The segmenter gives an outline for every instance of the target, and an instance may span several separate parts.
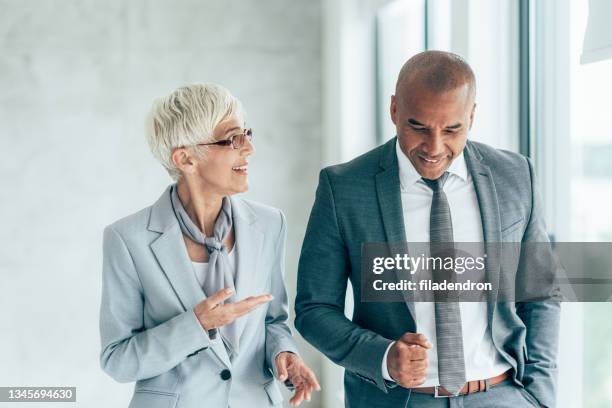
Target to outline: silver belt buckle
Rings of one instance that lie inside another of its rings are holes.
[[[455,396],[453,395],[440,395],[438,389],[442,386],[434,386],[434,398],[449,398]]]

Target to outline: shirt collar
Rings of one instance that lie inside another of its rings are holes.
[[[400,182],[402,189],[406,189],[421,180],[422,176],[417,171],[411,161],[406,156],[401,149],[396,139],[396,153],[398,161]],[[463,181],[467,181],[468,177],[468,173],[463,151],[451,163],[451,164],[447,170],[450,174],[458,177]]]

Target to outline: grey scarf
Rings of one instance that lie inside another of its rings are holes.
[[[176,183],[171,190],[171,200],[173,209],[183,234],[195,242],[205,246],[209,254],[208,271],[204,278],[203,289],[206,296],[210,296],[222,289],[229,288],[233,289],[233,294],[226,302],[235,303],[237,299],[233,273],[230,266],[229,254],[222,242],[232,230],[232,212],[231,203],[228,197],[223,197],[221,210],[218,215],[213,230],[213,236],[207,237],[191,219],[184,208],[179,198]],[[219,328],[221,336],[232,357],[238,354],[239,344],[238,334],[236,321]],[[208,331],[212,339],[216,337],[216,329]]]

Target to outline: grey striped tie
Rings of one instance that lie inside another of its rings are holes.
[[[447,293],[440,291],[434,291],[438,366],[438,373],[440,385],[455,396],[466,382],[464,356],[460,310],[456,295],[451,291]],[[430,217],[430,246],[431,256],[444,258],[448,256],[454,256],[453,234],[450,208],[443,187],[450,173],[446,172],[436,180],[423,179],[426,184],[433,190],[433,194]],[[434,281],[441,282],[445,280],[451,282],[456,280],[455,272],[451,270],[439,269],[434,268],[433,275]]]

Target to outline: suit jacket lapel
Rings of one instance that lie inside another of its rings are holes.
[[[486,275],[487,281],[491,283],[493,289],[489,291],[487,296],[489,325],[492,325],[492,319],[496,304],[497,298],[497,292],[499,284],[501,245],[501,225],[499,205],[495,186],[491,171],[489,166],[485,164],[482,157],[475,146],[468,141],[464,150],[464,155],[466,160],[466,164],[472,177],[480,209],[483,231],[485,250],[487,257],[485,261]]]
[[[193,309],[197,304],[206,298],[205,294],[195,276],[192,265],[187,252],[182,233],[173,211],[170,199],[170,186],[152,207],[148,230],[161,233],[160,237],[153,241],[150,246],[165,275],[171,284],[185,311]],[[231,366],[229,357],[222,342],[211,343],[211,348],[223,363],[229,367]]]
[[[252,295],[258,295],[264,293],[253,293],[253,289],[259,273],[258,267],[258,262],[263,242],[263,234],[260,230],[256,228],[256,216],[250,207],[238,198],[231,197],[236,250],[237,259],[236,262],[236,277],[235,281],[236,291],[238,301]],[[236,320],[238,336],[242,340],[241,336],[249,319],[248,314]]]
[[[376,176],[376,184],[377,196],[386,237],[388,243],[398,243],[405,242],[406,238],[401,200],[400,189],[399,170],[395,148],[396,138],[386,143],[381,155],[380,163],[381,171]],[[414,297],[412,291],[402,291],[403,296],[407,307],[414,321],[415,319]],[[400,277],[396,275],[396,279],[399,281]],[[393,244],[394,250],[398,247]]]

